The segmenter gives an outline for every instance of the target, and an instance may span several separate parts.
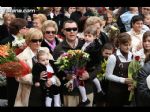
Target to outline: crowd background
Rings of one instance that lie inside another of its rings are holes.
[[[131,107],[140,106],[150,106],[150,88],[147,87],[150,83],[149,77],[150,45],[150,7],[0,7],[0,45],[10,43],[13,48],[13,42],[16,42],[18,38],[24,39],[24,43],[15,50],[18,59],[23,60],[32,68],[36,62],[34,58],[40,49],[47,52],[51,61],[56,61],[61,54],[70,50],[74,50],[81,49],[85,42],[85,35],[90,39],[92,34],[97,38],[91,43],[89,43],[89,52],[92,53],[90,58],[92,61],[86,66],[86,70],[81,77],[85,84],[87,99],[83,100],[80,96],[78,88],[75,88],[72,92],[68,92],[66,86],[63,85],[69,80],[74,78],[62,71],[54,70],[55,65],[51,64],[50,71],[55,73],[61,83],[59,91],[60,93],[60,107],[72,107],[81,106],[98,107],[121,106],[125,107],[127,106]],[[0,74],[0,99],[5,102],[0,103],[0,106],[16,107],[21,106],[25,107],[32,106],[45,106],[45,96],[39,87],[34,87],[34,75],[30,73],[23,77],[5,77]],[[133,80],[128,75],[128,69],[130,62],[134,61],[136,56],[140,57],[141,68],[138,72],[135,80],[138,84],[134,87]],[[92,80],[94,77],[98,77],[98,74],[102,74],[99,80],[103,91],[97,92]],[[84,33],[85,29],[89,27],[97,30],[94,35],[89,32]],[[50,87],[54,84],[52,79],[46,81],[46,86]],[[128,100],[130,91],[134,91],[134,96],[131,101]],[[44,78],[44,74],[42,71],[40,78]],[[56,106],[54,101],[52,100],[52,106]],[[50,93],[55,91],[50,90]],[[26,10],[26,13],[22,12]]]

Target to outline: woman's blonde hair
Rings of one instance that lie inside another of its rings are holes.
[[[35,38],[39,37],[43,39],[43,34],[41,30],[34,28],[30,28],[29,31],[28,30],[26,37],[25,35],[27,45],[33,38]]]
[[[99,23],[101,27],[102,25],[103,27],[103,22],[101,18],[96,16],[92,16],[90,17],[86,20],[84,28],[89,27],[87,26],[93,25],[97,23]]]
[[[47,27],[53,27],[55,30],[57,34],[58,30],[58,27],[56,22],[52,20],[48,20],[44,22],[42,26],[42,32],[45,33]]]
[[[45,22],[47,19],[47,17],[43,14],[34,14],[33,17],[33,21],[35,19],[39,19],[41,23]]]

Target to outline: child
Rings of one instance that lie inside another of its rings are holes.
[[[82,48],[81,50],[82,50],[90,54],[90,62],[87,64],[86,69],[89,71],[94,71],[94,67],[97,63],[98,64],[99,61],[98,60],[100,56],[99,57],[98,52],[100,52],[101,45],[100,44],[98,41],[98,39],[96,39],[96,35],[97,33],[96,28],[92,27],[94,26],[91,26],[87,27],[84,31],[84,35],[85,43]],[[79,85],[79,90],[81,94],[82,98],[82,102],[77,106],[83,106],[81,105],[85,104],[85,102],[89,102],[88,101],[86,94],[86,91],[84,86]],[[94,75],[92,80],[95,85],[97,89],[97,93],[103,94],[103,92],[99,81],[96,77],[96,73],[95,76]]]
[[[109,56],[106,68],[105,77],[109,80],[108,91],[108,100],[109,106],[122,106],[129,105],[130,102],[128,101],[129,97],[129,92],[128,88],[132,87],[133,81],[132,79],[128,78],[128,67],[130,62],[132,61],[133,57],[132,53],[130,52],[131,44],[131,36],[129,34],[125,33],[120,33],[118,37],[119,47],[115,53]]]
[[[35,87],[39,87],[39,85],[42,89],[42,91],[45,97],[45,103],[46,107],[51,107],[52,99],[54,96],[54,105],[55,107],[59,107],[61,106],[60,103],[61,103],[60,101],[60,97],[59,90],[60,82],[58,78],[54,75],[57,71],[56,72],[56,68],[53,61],[51,59],[50,61],[48,55],[45,51],[41,50],[37,53],[37,61],[38,61],[33,67],[32,72],[33,76],[33,80]],[[47,80],[51,80],[52,85],[49,87],[46,86],[46,84]],[[45,72],[45,77],[40,79],[40,76],[41,72]]]
[[[150,29],[150,14],[148,14],[144,16],[144,24],[148,26]]]

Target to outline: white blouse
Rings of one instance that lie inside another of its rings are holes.
[[[116,56],[113,54],[109,56],[111,57],[108,58],[108,63],[107,63],[105,75],[106,79],[116,82],[123,83],[125,83],[125,78],[117,76],[118,75],[113,74],[114,69],[116,65]],[[128,53],[128,57],[127,61],[126,58],[121,54],[120,49],[117,49],[116,54],[122,63],[123,62],[128,62],[132,61],[132,53],[130,52]]]
[[[141,31],[138,35],[132,28],[131,30],[127,32],[131,37],[131,44],[132,52],[133,54],[139,50],[137,49],[140,44],[142,47],[142,42],[143,34],[146,32],[142,30]]]

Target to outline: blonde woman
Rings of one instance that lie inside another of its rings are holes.
[[[42,105],[41,102],[43,100],[39,98],[41,98],[40,89],[38,88],[35,89],[34,85],[33,87],[32,74],[30,73],[24,76],[25,77],[20,77],[16,78],[19,83],[19,86],[14,106],[23,106],[27,107],[29,104],[29,98],[30,96],[30,100],[31,106],[38,106]],[[43,39],[43,36],[42,31],[34,28],[31,28],[27,34],[26,37],[27,48],[21,53],[18,55],[17,56],[20,60],[24,60],[28,66],[32,69],[34,63],[36,63],[36,61],[35,57],[37,53],[39,50],[43,50],[49,53],[49,49],[45,47],[41,47],[41,43]],[[48,58],[53,59],[52,55],[50,53]]]
[[[44,40],[42,42],[41,46],[44,47],[48,47],[50,51],[51,55],[53,53],[54,49],[56,46],[57,45],[63,40],[57,37],[57,35],[58,30],[57,23],[55,21],[51,20],[48,20],[44,22],[42,27],[42,31],[44,36]]]
[[[42,27],[42,25],[44,22],[45,20],[46,22],[47,18],[44,14],[34,14],[33,17],[33,27],[39,29],[43,28]]]

